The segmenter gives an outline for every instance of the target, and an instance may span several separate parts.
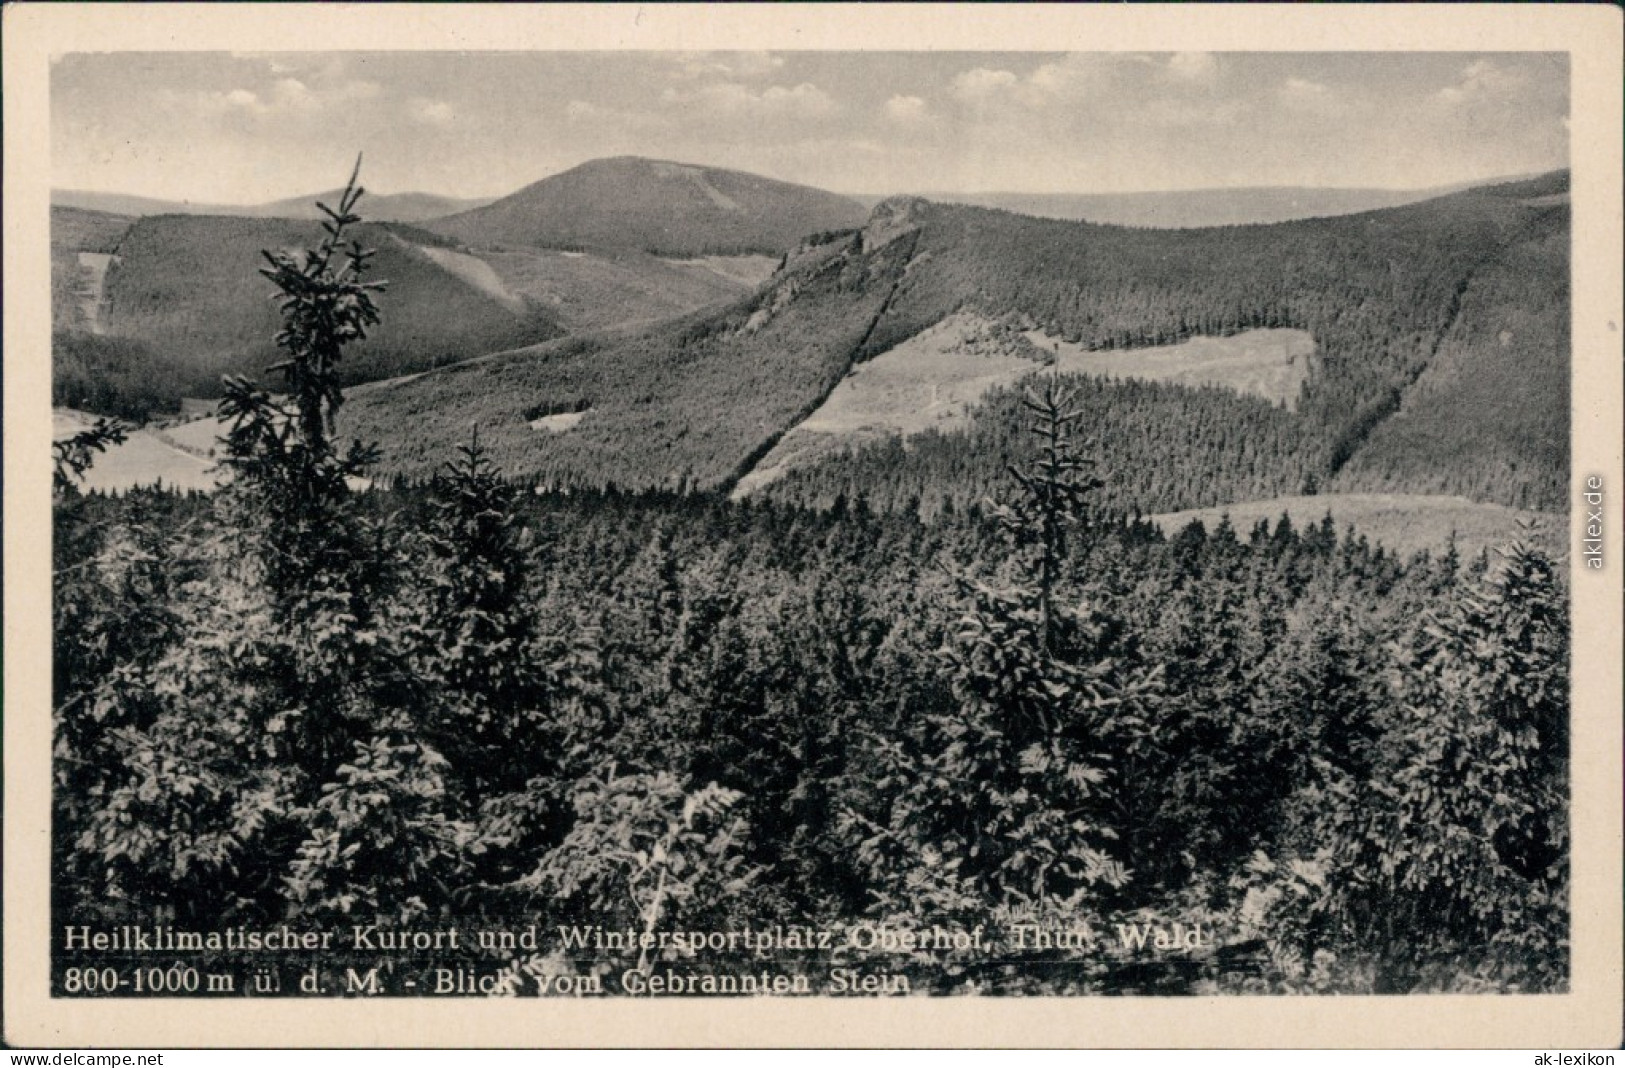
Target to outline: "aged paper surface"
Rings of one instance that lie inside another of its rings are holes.
[[[555,6],[535,7],[224,5],[12,5],[5,10],[5,649],[5,1040],[18,1046],[704,1046],[775,1045],[1132,1047],[1137,1046],[1616,1046],[1621,1018],[1621,552],[1621,416],[1621,15],[1604,7],[1506,6],[1017,8],[968,6]],[[1567,993],[1528,995],[1047,997],[486,999],[473,997],[151,998],[53,996],[49,834],[52,747],[50,542],[51,326],[48,254],[51,56],[103,52],[304,52],[336,50],[561,51],[737,50],[945,52],[1534,52],[1567,54],[1572,182],[1572,437],[1569,553],[1573,635],[1570,984]],[[1602,487],[1601,569],[1585,569],[1586,480],[1595,475]]]

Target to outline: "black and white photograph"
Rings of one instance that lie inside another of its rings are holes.
[[[1580,459],[1574,188],[1583,178],[1573,54],[1535,47],[1136,49],[1058,34],[1047,47],[548,48],[546,39],[384,51],[357,37],[302,48],[60,48],[48,56],[48,243],[49,515],[34,518],[51,585],[30,626],[49,635],[48,688],[25,710],[49,737],[46,989],[52,1001],[328,1002],[962,999],[1110,1004],[1469,996],[1479,1005],[1575,993],[1577,585],[1619,594],[1617,439]]]

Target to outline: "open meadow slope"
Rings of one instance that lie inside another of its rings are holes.
[[[1302,531],[1330,517],[1339,535],[1351,530],[1405,559],[1424,551],[1437,558],[1453,546],[1463,560],[1504,549],[1512,537],[1519,537],[1556,560],[1566,559],[1569,551],[1567,522],[1564,516],[1469,501],[1465,498],[1416,494],[1331,494],[1312,496],[1292,496],[1259,501],[1238,502],[1218,507],[1152,515],[1150,519],[1171,538],[1195,521],[1210,535],[1227,522],[1236,535],[1245,537],[1261,522],[1275,529],[1284,515],[1292,528]]]
[[[789,473],[849,452],[856,445],[931,432],[961,431],[974,425],[979,401],[1035,375],[1074,375],[1225,389],[1293,410],[1315,353],[1313,339],[1303,330],[1261,328],[1221,337],[1196,337],[1170,345],[1099,352],[962,311],[869,360],[858,364],[815,412],[788,432],[734,490],[736,497],[751,493]]]
[[[215,460],[205,452],[200,453],[169,440],[155,428],[129,429],[124,441],[103,451],[84,475],[82,487],[89,491],[122,492],[138,487],[161,485],[175,490],[211,490],[219,484],[220,474]],[[87,429],[96,417],[80,411],[59,407],[52,410],[53,439],[61,440]],[[211,419],[206,421],[209,431],[217,431],[219,424]]]

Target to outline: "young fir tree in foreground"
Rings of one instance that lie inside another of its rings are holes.
[[[1134,858],[1125,856],[1109,816],[1114,789],[1113,750],[1140,719],[1156,688],[1155,674],[1116,662],[1100,652],[1101,621],[1087,602],[1069,542],[1089,536],[1087,498],[1098,486],[1076,440],[1077,415],[1065,390],[1050,380],[1027,401],[1041,458],[1027,470],[1011,469],[1020,491],[994,512],[1009,551],[1000,574],[986,578],[957,575],[960,615],[939,655],[953,699],[944,711],[928,716],[890,746],[890,759],[900,766],[883,821],[862,818],[871,831],[862,850],[881,886],[882,906],[927,923],[946,920],[972,925],[1006,909],[1077,918],[1127,883]]]

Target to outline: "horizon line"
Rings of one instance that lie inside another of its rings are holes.
[[[1545,170],[1527,171],[1422,186],[1312,185],[1292,184],[1270,185],[1203,186],[1160,189],[1079,190],[1073,191],[994,189],[965,190],[895,190],[886,193],[832,189],[796,182],[785,183],[854,199],[885,198],[902,195],[926,198],[1014,196],[1025,197],[1117,197],[1297,190],[1323,192],[1432,193],[1513,182],[1571,170],[1571,164]],[[239,209],[252,208],[328,195],[341,187],[254,201],[235,201],[155,195],[125,191],[51,185],[50,194],[124,197],[190,206],[204,206]],[[366,192],[376,196],[428,196],[457,201],[497,201],[536,183],[561,175],[589,163],[620,159],[636,159],[750,174],[776,181],[786,180],[736,168],[628,155],[595,157],[502,193],[473,195],[446,193],[421,188],[396,191],[386,191],[364,186]]]

